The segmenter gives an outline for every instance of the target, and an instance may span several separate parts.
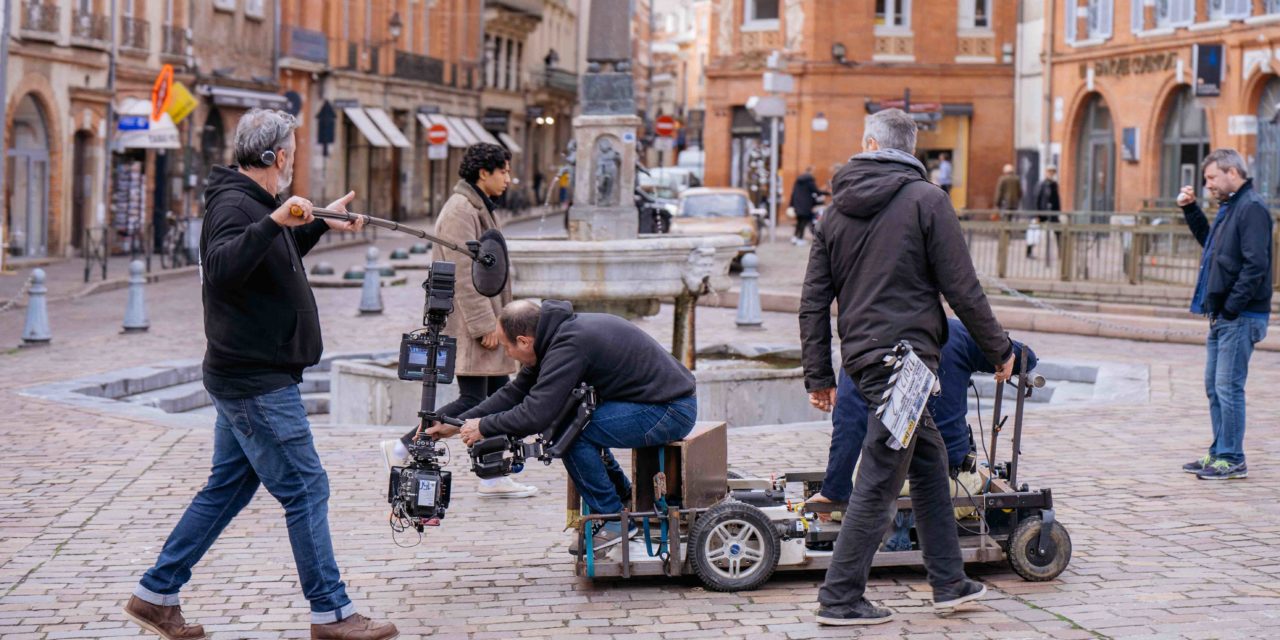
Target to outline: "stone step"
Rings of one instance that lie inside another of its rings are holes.
[[[212,402],[200,379],[122,398],[125,401],[158,408],[167,413],[185,413],[212,406]],[[304,373],[303,382],[298,386],[305,399],[309,396],[325,396],[325,411],[327,414],[327,395],[329,391],[329,377],[327,372],[318,371],[313,373]]]

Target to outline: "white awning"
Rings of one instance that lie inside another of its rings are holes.
[[[285,110],[289,108],[289,101],[283,96],[265,92],[228,87],[208,86],[207,91],[214,104],[220,106],[228,106],[242,108],[265,108]]]
[[[401,148],[408,148],[412,146],[406,136],[399,129],[386,111],[380,108],[366,108],[365,111],[393,146]]]
[[[117,124],[117,129],[113,143],[116,149],[181,149],[178,130],[168,113],[162,113],[159,120],[151,120],[151,105],[150,101],[133,98],[125,98],[117,111],[121,117]]]
[[[440,114],[431,114],[426,116],[431,124],[438,124],[445,127],[448,131],[448,138],[447,143],[449,147],[454,148],[464,149],[469,146],[461,134],[457,132],[452,124],[447,117]]]
[[[372,146],[377,147],[389,147],[390,143],[368,116],[365,111],[357,107],[346,107],[343,111],[346,116],[356,127]],[[347,141],[348,145],[353,141]]]
[[[463,120],[480,141],[491,144],[500,145],[499,141],[477,121],[472,118],[464,118]]]
[[[456,131],[468,147],[480,142],[480,139],[475,136],[466,125],[463,118],[454,116],[447,116],[452,131]]]
[[[512,154],[518,154],[522,153],[522,149],[511,136],[504,132],[499,132],[498,137]]]

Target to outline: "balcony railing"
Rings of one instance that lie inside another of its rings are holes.
[[[438,59],[403,51],[395,51],[395,67],[394,76],[401,78],[437,84],[444,84],[444,62]]]
[[[146,53],[149,49],[149,23],[145,20],[125,17],[121,19],[120,45],[123,49],[136,53]]]
[[[549,90],[562,92],[573,95],[577,95],[578,89],[578,75],[572,72],[556,68],[550,68],[545,70],[544,78],[545,86]]]
[[[178,57],[185,58],[186,52],[186,28],[170,25],[163,25],[161,30],[162,38],[162,46],[161,55],[169,57]]]
[[[73,12],[71,44],[75,45],[93,48],[105,49],[109,47],[109,16],[77,10]]]
[[[26,39],[56,41],[59,33],[59,22],[60,16],[59,7],[48,2],[25,2],[22,7],[21,26],[21,36]]]

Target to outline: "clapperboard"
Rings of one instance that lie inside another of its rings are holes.
[[[914,352],[910,344],[901,340],[895,347],[893,353],[883,359],[884,366],[892,368],[889,385],[882,397],[882,404],[876,409],[876,416],[889,430],[893,438],[889,443],[890,448],[897,450],[907,447],[910,443],[929,397],[938,392],[939,388],[937,377]]]

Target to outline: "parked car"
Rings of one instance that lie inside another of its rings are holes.
[[[677,214],[672,222],[672,233],[692,235],[735,234],[743,238],[743,244],[734,260],[735,270],[738,266],[742,255],[755,249],[759,242],[761,222],[764,210],[752,207],[748,194],[745,190],[733,188],[691,188],[681,193]]]

